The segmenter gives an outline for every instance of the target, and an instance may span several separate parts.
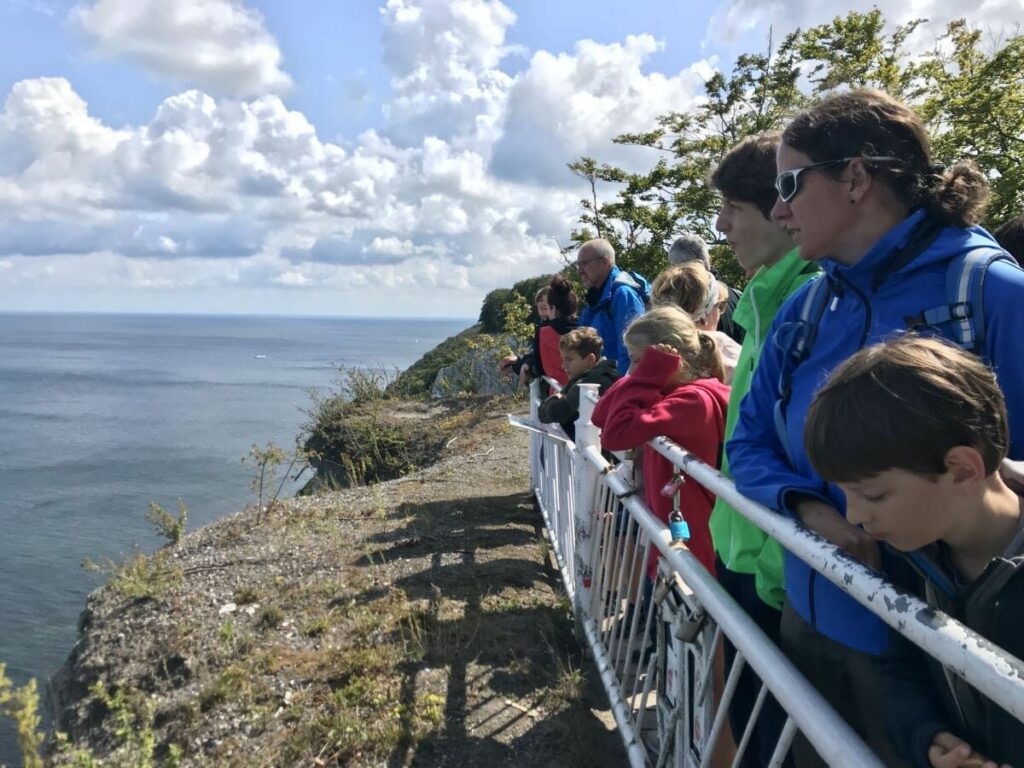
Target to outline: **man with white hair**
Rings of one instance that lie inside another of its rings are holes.
[[[593,327],[602,338],[605,357],[616,361],[620,372],[626,372],[630,365],[628,353],[622,339],[624,331],[635,317],[644,313],[650,289],[648,281],[639,275],[621,270],[615,263],[615,250],[606,239],[593,239],[584,243],[577,252],[576,267],[587,290],[585,307],[579,317],[579,325]]]
[[[674,241],[668,253],[668,259],[670,266],[691,261],[700,261],[710,273],[715,274],[712,267],[708,247],[703,238],[693,233],[685,232]],[[728,290],[728,301],[726,309],[722,312],[718,328],[722,332],[738,343],[742,345],[745,335],[744,329],[733,321],[732,316],[742,294],[736,289],[723,283]]]

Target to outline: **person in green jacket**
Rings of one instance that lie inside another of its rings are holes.
[[[771,220],[770,213],[775,201],[776,153],[781,137],[775,133],[745,139],[728,152],[711,176],[711,184],[723,198],[715,227],[722,233],[749,279],[732,317],[746,332],[734,375],[725,428],[725,441],[730,438],[775,314],[793,292],[819,272],[814,263],[801,261],[788,233]],[[783,557],[780,545],[719,498],[709,523],[717,558],[716,569],[719,582],[774,642],[778,643],[781,608],[785,592],[782,581]],[[745,768],[768,765],[786,716],[772,697],[767,698],[741,765]],[[728,712],[734,735],[743,733],[753,704],[760,688],[760,681],[747,664]],[[731,663],[736,651],[726,642],[726,662]],[[722,459],[722,472],[729,477],[727,452]]]

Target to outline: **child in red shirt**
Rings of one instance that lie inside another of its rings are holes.
[[[662,488],[673,480],[674,466],[645,443],[659,434],[670,438],[707,464],[718,466],[730,390],[723,382],[724,372],[716,342],[709,334],[699,331],[686,313],[674,306],[663,306],[652,310],[636,319],[625,332],[624,339],[632,364],[629,374],[611,386],[600,399],[593,413],[592,422],[602,429],[601,444],[607,450],[627,450],[643,445],[643,476],[645,499],[656,516],[666,523],[673,506],[673,497],[661,495]],[[689,526],[691,538],[687,546],[710,573],[715,574],[715,556],[708,525],[715,496],[694,480],[687,480],[680,489],[680,509]],[[648,575],[653,581],[657,560],[657,550],[652,549]]]

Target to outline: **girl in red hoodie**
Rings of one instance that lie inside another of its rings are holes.
[[[593,413],[592,422],[602,429],[601,444],[607,450],[627,450],[643,445],[643,479],[646,502],[656,516],[666,523],[673,506],[673,497],[662,495],[661,490],[673,480],[674,466],[645,443],[659,434],[670,438],[712,467],[718,465],[730,390],[724,383],[723,366],[714,337],[698,329],[687,314],[673,305],[654,309],[636,319],[625,332],[624,339],[632,364],[628,375],[616,382],[600,399]],[[691,538],[687,546],[711,574],[715,574],[715,556],[708,525],[715,496],[694,480],[687,480],[680,489],[680,508],[690,530]],[[652,549],[648,577],[653,580],[657,561],[657,549]]]

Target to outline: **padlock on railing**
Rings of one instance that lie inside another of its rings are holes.
[[[662,496],[673,496],[673,508],[669,516],[668,522],[672,546],[683,546],[690,538],[690,530],[680,508],[680,491],[686,480],[677,469],[671,481],[665,484],[661,490]]]

